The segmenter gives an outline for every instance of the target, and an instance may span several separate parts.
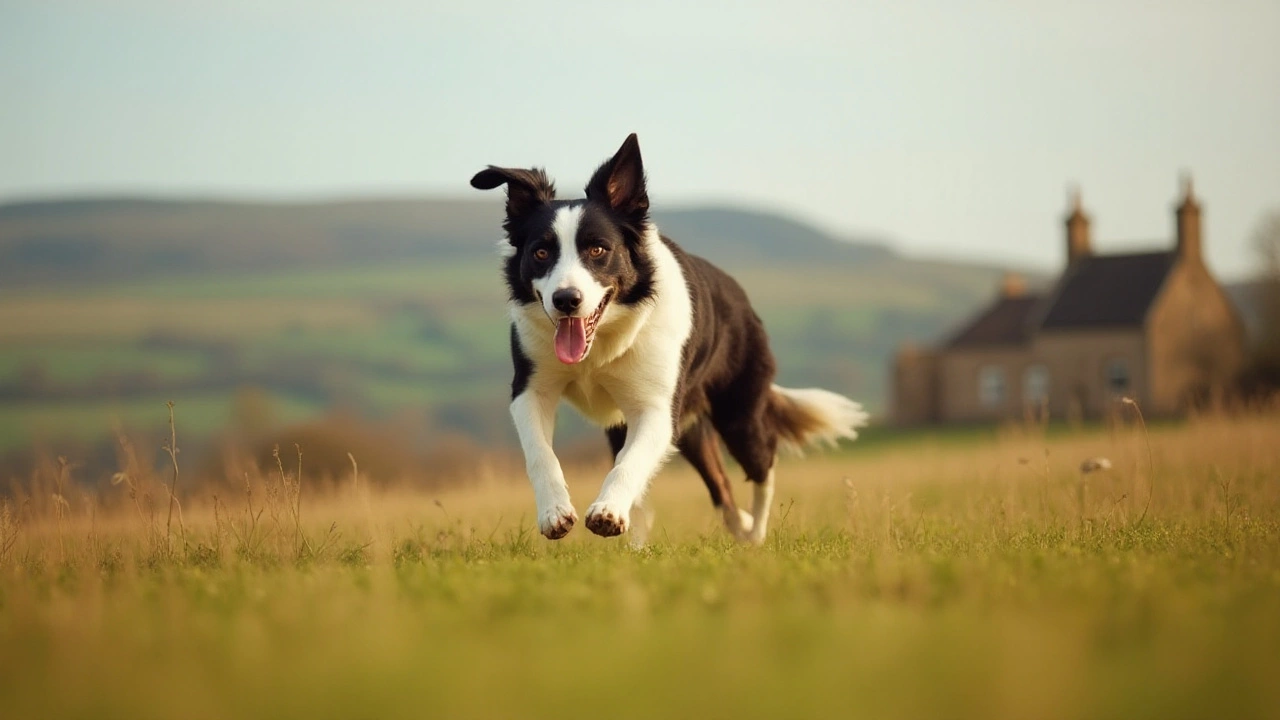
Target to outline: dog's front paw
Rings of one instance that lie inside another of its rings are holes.
[[[611,537],[619,535],[627,531],[629,524],[628,513],[616,507],[611,506],[606,503],[597,502],[589,507],[586,514],[586,525],[593,533],[605,537]]]
[[[577,521],[578,517],[572,506],[567,504],[557,504],[539,514],[539,529],[542,535],[551,540],[559,539],[567,535]]]

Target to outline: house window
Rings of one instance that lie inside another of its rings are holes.
[[[1049,376],[1048,369],[1043,365],[1031,365],[1024,371],[1023,380],[1023,402],[1029,405],[1040,405],[1047,401],[1049,393]]]
[[[979,399],[982,405],[988,407],[995,407],[1004,404],[1006,392],[1006,386],[1004,369],[997,366],[983,366],[979,372]]]
[[[1111,393],[1121,395],[1130,391],[1130,377],[1127,362],[1122,359],[1117,358],[1109,361],[1106,366],[1106,380],[1107,386]]]

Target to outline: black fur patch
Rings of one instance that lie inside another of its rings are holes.
[[[524,392],[528,384],[529,379],[533,372],[533,363],[525,354],[519,340],[515,326],[513,323],[510,328],[510,346],[514,372],[511,394],[513,400]]]
[[[505,184],[507,188],[507,219],[503,227],[510,233],[510,224],[521,219],[539,207],[553,201],[556,195],[555,187],[542,168],[521,169],[491,166],[477,173],[471,180],[471,185],[477,189],[486,190],[493,189]]]
[[[537,206],[521,216],[514,218],[509,216],[504,224],[509,242],[514,247],[514,254],[507,258],[504,265],[504,274],[511,299],[520,304],[538,302],[531,284],[534,279],[544,276],[554,265],[560,254],[560,242],[553,231],[554,218],[559,208],[580,204],[568,201],[551,201]],[[539,248],[545,248],[551,252],[547,262],[538,263],[532,255]]]
[[[616,302],[626,305],[633,305],[651,299],[653,291],[653,263],[644,250],[643,241],[644,226],[636,227],[630,225],[599,203],[588,201],[583,207],[575,243],[581,263],[601,286],[613,289]],[[589,253],[593,247],[603,247],[606,251],[604,255],[593,259]]]
[[[776,454],[778,437],[767,408],[776,367],[763,323],[753,309],[744,290],[732,277],[702,258],[688,254],[672,242],[663,238],[682,268],[693,305],[693,328],[682,352],[683,366],[674,403],[673,422],[677,425],[686,414],[707,417],[731,454],[752,481],[763,482]]]
[[[586,187],[587,198],[602,205],[627,220],[634,227],[644,226],[648,218],[649,202],[645,175],[637,138],[633,132],[614,155],[599,167]]]

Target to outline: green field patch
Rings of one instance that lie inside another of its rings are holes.
[[[53,384],[81,385],[102,377],[125,375],[153,375],[163,380],[174,381],[200,376],[209,369],[209,361],[205,353],[195,350],[150,349],[132,344],[105,342],[87,343],[42,343],[15,345],[0,348],[0,382],[14,382],[33,373]]]
[[[326,298],[341,297],[364,298],[413,297],[474,297],[501,300],[505,291],[500,279],[498,259],[496,253],[492,263],[454,261],[444,264],[425,261],[411,261],[396,265],[318,270],[281,271],[259,274],[250,273],[209,278],[161,278],[121,286],[120,290],[139,297],[170,298],[219,298],[228,296],[263,298]]]
[[[874,308],[853,306],[848,308],[832,307],[770,307],[759,312],[771,336],[790,340],[846,344],[871,331],[875,326],[877,314]]]
[[[445,383],[437,383],[409,380],[394,380],[372,377],[358,381],[358,391],[362,400],[384,413],[407,408],[428,408],[435,403],[467,401],[483,397],[486,393],[503,397],[504,386],[481,381]]]
[[[448,314],[440,319],[441,326],[445,333],[448,341],[466,349],[474,359],[490,359],[505,362],[510,356],[510,321],[504,309],[500,310],[486,309],[469,313]]]
[[[0,451],[18,449],[36,442],[69,440],[79,442],[91,442],[107,436],[117,424],[128,431],[149,431],[167,427],[168,417],[167,401],[173,399],[178,426],[183,435],[206,437],[229,427],[234,418],[235,401],[232,393],[173,395],[133,398],[123,401],[8,403],[0,407]],[[277,394],[268,396],[273,419],[281,423],[303,420],[317,415],[324,409],[315,403]]]
[[[462,369],[465,365],[464,358],[458,349],[438,340],[401,335],[387,331],[383,325],[322,332],[303,331],[275,334],[245,347],[242,355],[252,368],[271,366],[284,358],[301,356],[317,362],[327,364],[357,361],[390,365],[408,373],[420,373],[426,375]]]

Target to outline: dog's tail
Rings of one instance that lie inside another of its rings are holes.
[[[860,404],[841,395],[817,388],[795,389],[784,388],[774,385],[768,401],[768,412],[778,432],[780,447],[799,454],[805,446],[820,444],[835,445],[842,439],[852,440],[858,436],[857,429],[866,426],[869,417]]]

